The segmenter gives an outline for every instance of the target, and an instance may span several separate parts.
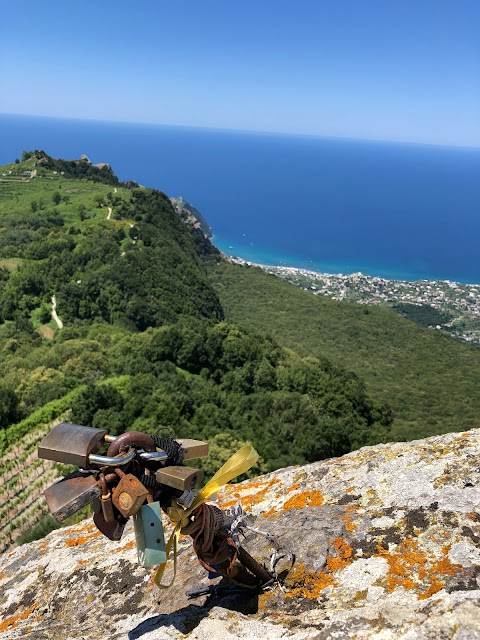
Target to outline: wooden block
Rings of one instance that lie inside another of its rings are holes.
[[[177,439],[177,441],[182,447],[185,451],[184,461],[205,457],[208,455],[209,445],[207,442],[191,439]]]
[[[184,466],[168,466],[157,471],[155,475],[157,482],[183,491],[191,489],[203,479],[204,474],[202,470]]]

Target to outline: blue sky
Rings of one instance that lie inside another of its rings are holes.
[[[227,0],[142,0],[136,4],[132,0],[32,1],[0,0],[0,112],[77,118],[281,132],[480,147],[480,2],[473,0],[244,0],[235,2]]]

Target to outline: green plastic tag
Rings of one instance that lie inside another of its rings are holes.
[[[159,502],[154,502],[143,505],[137,514],[133,516],[139,564],[144,567],[150,567],[165,563],[166,559],[165,545],[160,506]]]

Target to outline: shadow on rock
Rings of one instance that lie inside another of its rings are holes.
[[[220,588],[207,597],[203,605],[191,604],[171,614],[162,614],[146,619],[128,633],[128,640],[138,640],[145,634],[163,627],[173,627],[185,635],[192,632],[209,613],[213,607],[220,607],[247,615],[258,613],[258,592],[250,592],[244,589],[227,588]]]

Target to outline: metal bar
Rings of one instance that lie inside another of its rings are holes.
[[[104,456],[96,454],[89,454],[88,459],[89,463],[102,466],[121,466],[126,464],[130,462],[136,455],[136,451],[133,450],[123,456],[117,457]]]
[[[264,583],[266,583],[273,579],[275,576],[270,573],[264,566],[259,563],[240,545],[237,549],[238,554],[238,558],[243,565]]]
[[[114,436],[106,434],[104,437],[104,441],[107,443],[115,442],[116,436]]]
[[[168,454],[162,451],[158,451],[154,452],[143,452],[139,453],[139,455],[140,459],[145,460],[152,460],[156,461],[169,459],[168,458]]]

